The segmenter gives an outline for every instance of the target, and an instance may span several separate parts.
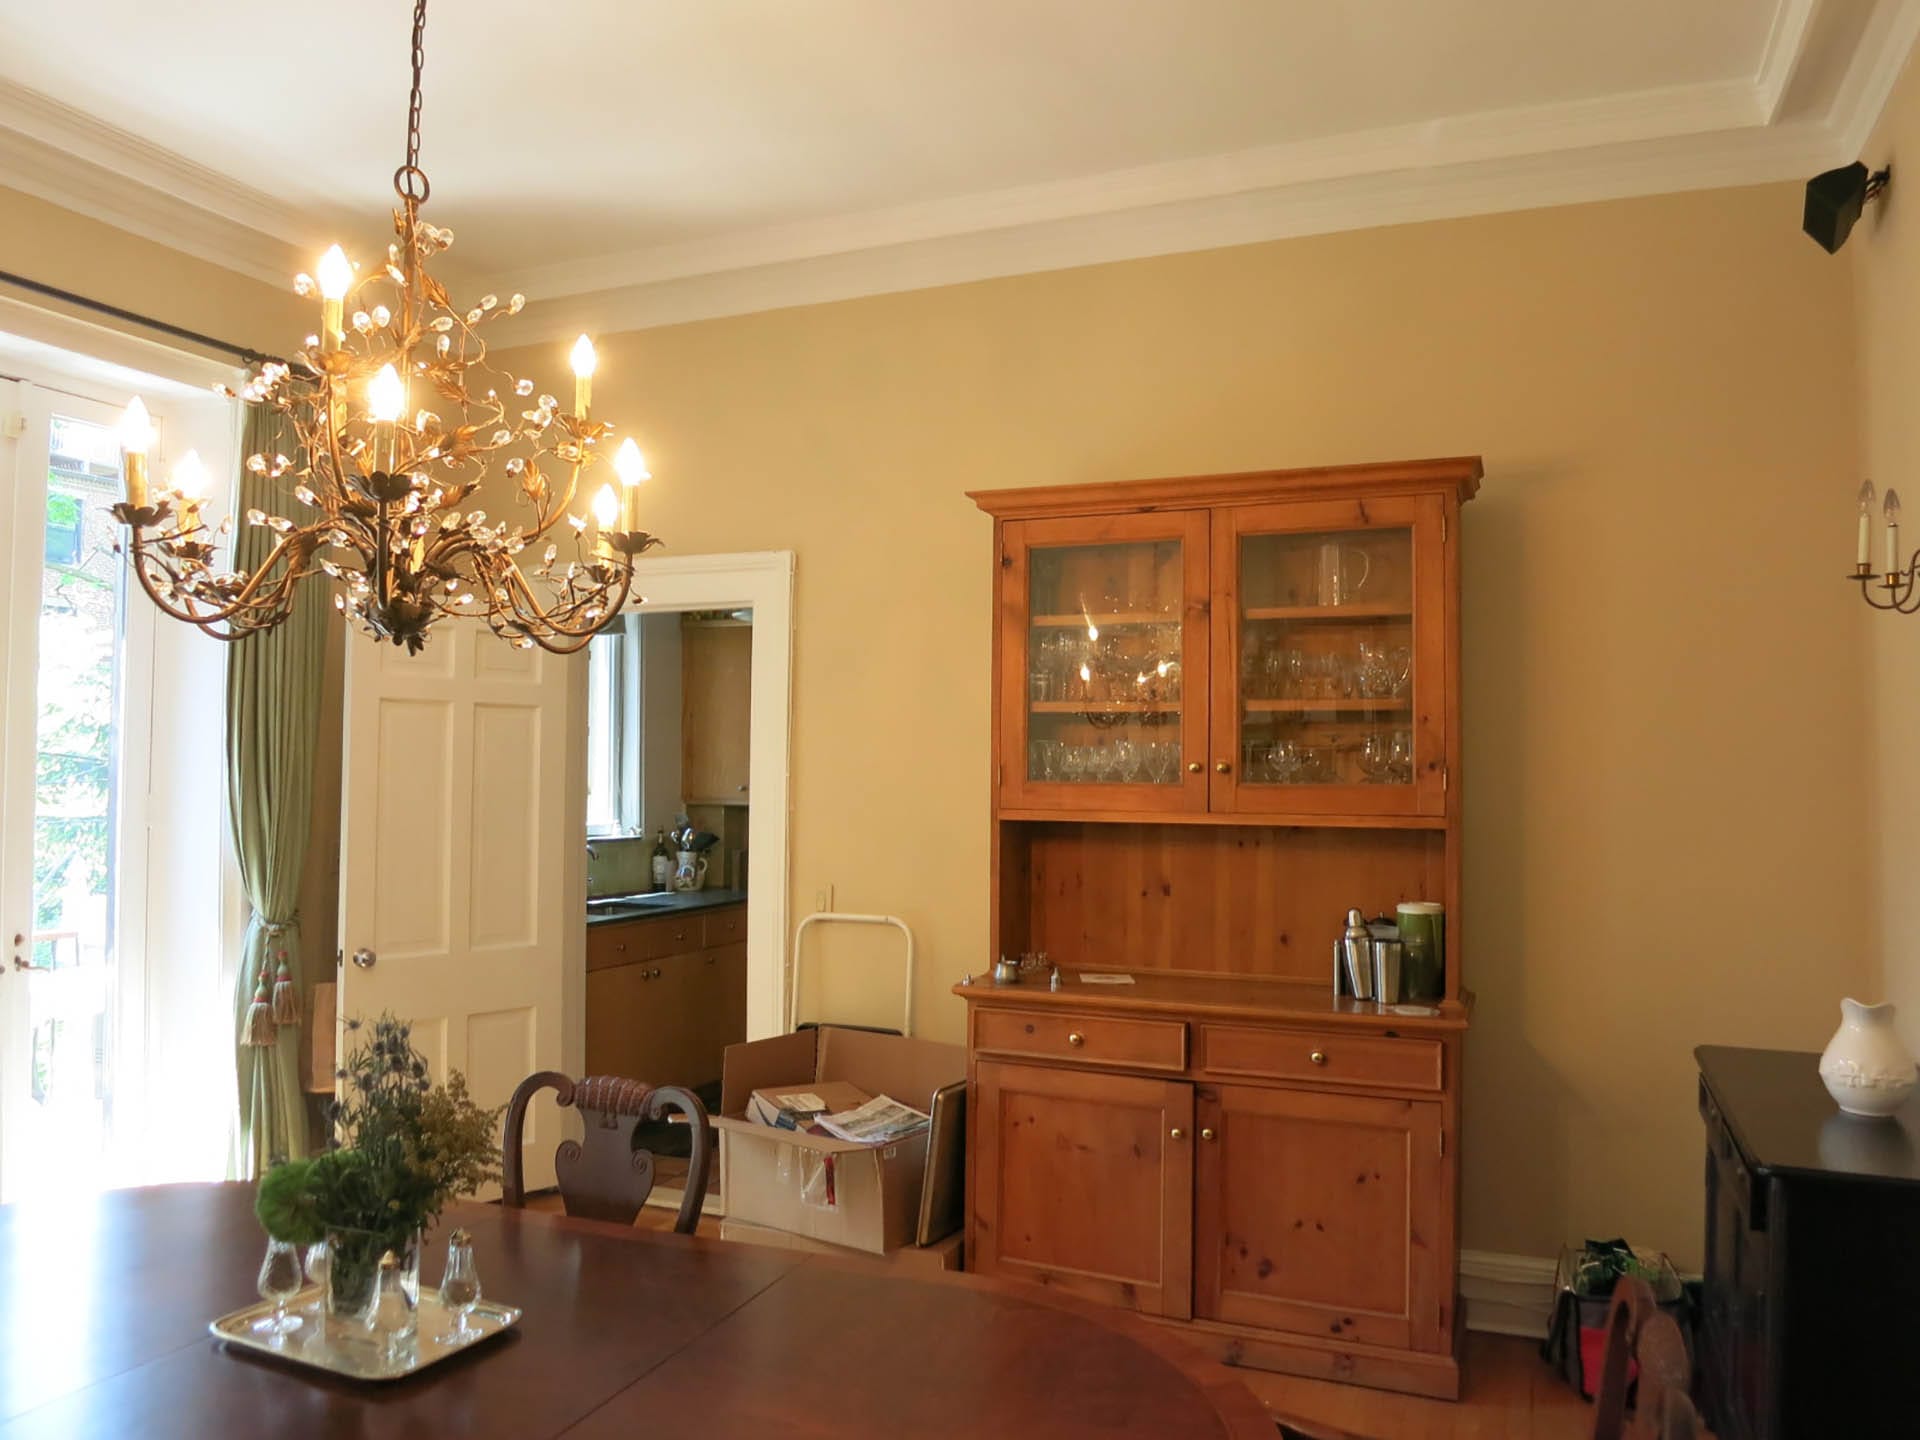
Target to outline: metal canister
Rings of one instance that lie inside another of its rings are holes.
[[[1359,1000],[1373,999],[1374,994],[1371,937],[1362,912],[1356,908],[1348,911],[1345,931],[1341,943],[1342,968],[1349,993]]]
[[[1371,967],[1374,997],[1379,1003],[1388,1005],[1399,1004],[1401,997],[1402,944],[1398,939],[1373,938],[1371,942]]]

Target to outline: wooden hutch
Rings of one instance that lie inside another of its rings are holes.
[[[954,989],[968,1004],[970,1119],[966,1252],[970,1269],[1057,1286],[1173,1323],[1226,1362],[1453,1398],[1459,1393],[1460,1328],[1456,1300],[1460,1062],[1471,997],[1462,986],[1458,515],[1483,473],[1477,457],[973,494],[995,521],[992,922],[996,954],[1043,953],[1063,974],[1057,991],[1042,968],[1004,987],[982,972]],[[1350,907],[1373,916],[1417,898],[1446,906],[1444,993],[1422,1005],[1334,998],[1332,957]]]

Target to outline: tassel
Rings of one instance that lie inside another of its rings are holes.
[[[299,1004],[297,991],[292,979],[285,950],[276,952],[278,962],[276,978],[272,989],[271,1018],[276,1026],[293,1026],[299,1023]]]
[[[248,1008],[243,1029],[243,1044],[254,1047],[271,1047],[275,1041],[275,1031],[269,996],[268,984],[263,970],[258,978],[253,998]]]

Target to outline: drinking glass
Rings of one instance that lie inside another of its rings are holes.
[[[315,1296],[310,1305],[304,1308],[309,1312],[318,1315],[323,1311],[331,1264],[331,1244],[324,1239],[306,1247],[302,1255],[302,1264],[307,1285],[314,1288]]]
[[[274,1313],[253,1322],[251,1328],[254,1334],[283,1336],[302,1327],[301,1319],[287,1314],[287,1302],[299,1293],[302,1283],[302,1264],[299,1250],[289,1242],[270,1239],[257,1276],[257,1289],[261,1297],[274,1303]]]
[[[481,1285],[474,1258],[471,1234],[463,1229],[457,1229],[450,1235],[446,1267],[439,1290],[441,1305],[457,1316],[455,1330],[434,1338],[442,1345],[463,1345],[478,1337],[479,1332],[469,1326],[468,1316],[482,1297]]]
[[[1390,767],[1394,778],[1400,783],[1411,783],[1413,776],[1413,749],[1410,731],[1398,730],[1393,733],[1390,743],[1389,756]]]
[[[1360,769],[1370,783],[1381,783],[1391,779],[1393,766],[1389,739],[1379,731],[1372,731],[1367,734],[1362,744],[1358,759]]]

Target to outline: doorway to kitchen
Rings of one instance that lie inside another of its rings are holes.
[[[647,598],[588,649],[585,745],[579,747],[589,829],[584,848],[585,962],[579,994],[583,1071],[687,1086],[717,1107],[722,1053],[727,1044],[778,1033],[784,1012],[793,558],[789,552],[650,560],[637,567],[635,589]],[[671,1137],[664,1136],[656,1203],[677,1203]]]

